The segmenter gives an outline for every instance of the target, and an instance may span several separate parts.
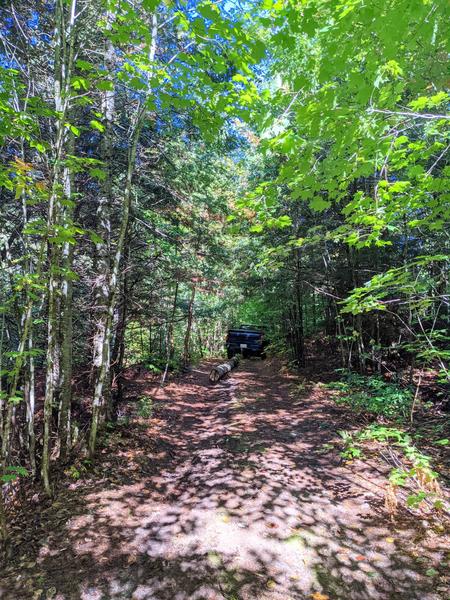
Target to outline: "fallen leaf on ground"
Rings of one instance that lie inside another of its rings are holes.
[[[395,541],[395,539],[391,537],[387,537],[386,539],[385,537],[385,541],[389,543],[394,543]]]
[[[312,599],[315,600],[330,600],[329,596],[321,593],[320,592],[316,592],[312,594]]]

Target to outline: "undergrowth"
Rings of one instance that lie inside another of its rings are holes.
[[[355,432],[343,431],[339,432],[344,443],[341,455],[345,460],[350,461],[356,458],[364,458],[369,442],[376,442],[381,456],[391,467],[385,498],[386,505],[389,510],[395,510],[400,501],[410,509],[428,509],[449,513],[449,507],[443,498],[441,487],[438,480],[439,474],[433,469],[431,457],[417,448],[416,443],[422,436],[407,431],[414,395],[410,388],[386,381],[380,376],[369,377],[345,371],[345,378],[326,386],[338,392],[334,399],[337,404],[348,406],[357,415],[369,416],[375,422]],[[440,439],[433,443],[438,446],[445,446],[449,444],[449,439]]]
[[[397,384],[385,381],[381,376],[376,375],[369,377],[346,371],[345,379],[330,383],[327,387],[337,390],[339,394],[335,399],[336,403],[347,405],[357,414],[366,413],[391,419],[404,419],[410,412],[413,400],[413,393],[411,389]]]
[[[448,504],[443,500],[441,487],[438,480],[439,474],[432,468],[431,457],[420,451],[414,444],[412,436],[399,428],[376,424],[373,424],[357,432],[353,433],[346,431],[339,432],[345,444],[341,454],[347,460],[364,457],[364,442],[373,441],[380,443],[380,453],[383,459],[392,467],[389,476],[389,483],[386,489],[385,499],[387,508],[392,510],[397,507],[399,497],[410,509],[427,507],[441,511],[449,512]]]
[[[138,407],[137,411],[139,417],[144,418],[151,418],[153,413],[154,407],[152,398],[144,395],[138,401]]]

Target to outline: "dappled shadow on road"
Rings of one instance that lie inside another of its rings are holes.
[[[112,440],[114,457],[106,450],[95,477],[79,485],[73,492],[63,492],[44,519],[41,545],[34,553],[26,552],[29,567],[24,565],[14,582],[11,576],[1,590],[3,599],[44,598],[49,589],[57,600],[159,599],[164,600],[308,599],[318,592],[335,599],[435,599],[445,597],[423,573],[440,559],[439,549],[414,557],[403,548],[412,547],[412,537],[421,535],[420,529],[407,522],[392,524],[382,510],[382,478],[370,466],[349,467],[341,464],[338,453],[330,447],[340,426],[341,413],[327,401],[326,393],[319,384],[295,393],[295,379],[279,375],[276,366],[246,360],[238,371],[214,387],[207,384],[207,368],[190,374],[182,383],[172,383],[156,398],[160,406],[153,420],[126,428]]]

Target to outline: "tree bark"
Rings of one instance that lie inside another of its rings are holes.
[[[185,368],[189,364],[190,358],[190,338],[193,320],[193,311],[196,289],[196,285],[197,284],[193,283],[192,288],[191,295],[188,307],[188,317],[186,330],[184,340],[183,365]]]
[[[305,365],[304,327],[303,302],[303,293],[301,281],[300,248],[295,250],[296,258],[295,291],[295,300],[296,304],[294,309],[295,321],[295,334],[296,338],[295,351],[295,355],[296,361],[299,367],[304,367]]]
[[[115,47],[108,37],[105,42],[105,68],[111,89],[103,92],[101,97],[103,117],[105,129],[102,141],[102,158],[105,166],[106,176],[104,180],[97,208],[97,231],[100,239],[96,243],[96,269],[97,275],[95,283],[94,296],[95,296],[93,350],[93,375],[94,389],[98,389],[99,379],[102,375],[102,364],[104,360],[110,363],[109,350],[109,340],[106,348],[106,338],[109,334],[108,329],[108,319],[112,277],[110,256],[111,252],[111,210],[113,202],[113,177],[111,168],[113,155],[113,132],[115,117],[115,97],[114,76],[116,60]],[[110,397],[110,381],[105,378],[105,382],[101,384],[103,405],[108,405]],[[114,20],[114,15],[108,11],[106,15],[107,31],[111,30]]]
[[[171,315],[167,325],[166,340],[166,363],[164,371],[161,380],[160,385],[163,386],[165,382],[169,368],[170,364],[174,354],[173,333],[173,328],[176,311],[177,302],[179,285],[177,280],[175,286],[174,298],[173,302]]]
[[[33,346],[33,336],[32,331],[30,331],[29,342],[28,346],[30,353],[28,360],[28,387],[27,402],[26,406],[27,416],[28,450],[32,476],[36,477],[36,453],[35,451],[36,443],[34,423],[35,407],[35,370],[34,359],[32,354]]]
[[[77,0],[71,0],[67,17],[67,29],[64,5],[61,1],[56,1],[55,12],[55,79],[54,83],[55,107],[58,117],[56,128],[55,159],[53,173],[53,179],[49,205],[47,224],[50,235],[55,231],[61,220],[61,206],[60,197],[64,186],[65,174],[63,163],[65,156],[67,140],[67,133],[66,122],[71,102],[70,84],[74,58],[76,12],[77,8]],[[59,361],[60,357],[59,336],[59,297],[61,286],[60,276],[61,252],[57,244],[48,239],[48,315],[47,338],[46,371],[46,382],[44,402],[44,429],[41,474],[46,494],[51,495],[49,472],[51,450],[50,443],[52,416],[56,392],[60,382]]]
[[[60,338],[61,351],[60,388],[60,407],[58,419],[59,429],[60,457],[63,461],[67,460],[68,451],[70,447],[70,436],[71,430],[70,426],[72,394],[72,356],[73,334],[73,282],[72,278],[73,260],[73,244],[66,242],[63,247],[62,252],[63,277],[61,284],[61,296]],[[73,185],[72,176],[69,170],[65,167],[63,177],[64,195],[67,200],[71,200]],[[65,209],[64,222],[71,224],[73,214],[70,202]],[[69,139],[69,144],[73,147],[73,139]],[[68,149],[72,152],[72,148]]]
[[[146,96],[139,104],[135,118],[129,147],[127,173],[122,203],[122,209],[121,224],[113,258],[109,288],[108,311],[104,334],[101,346],[101,364],[95,384],[93,400],[91,426],[89,440],[89,455],[93,456],[95,452],[97,434],[104,397],[104,390],[110,376],[110,347],[112,332],[112,327],[118,289],[118,278],[125,240],[127,235],[132,199],[132,181],[135,168],[138,143],[147,112],[147,101],[151,92],[150,83],[151,73],[148,73],[148,84]],[[149,65],[153,64],[156,51],[158,25],[156,15],[152,17],[152,35],[149,53]]]
[[[119,314],[112,356],[112,381],[115,386],[111,418],[114,418],[117,406],[123,399],[123,384],[124,380],[123,373],[125,349],[125,338],[128,310],[129,278],[129,245],[125,243],[125,248],[123,264],[123,276],[122,297],[119,309]]]
[[[239,363],[239,356],[235,356],[226,362],[216,366],[211,369],[209,376],[209,380],[213,383],[215,383],[221,379],[225,375],[230,372],[233,368],[237,367]]]

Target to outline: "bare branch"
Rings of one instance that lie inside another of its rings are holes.
[[[437,114],[427,113],[418,113],[410,111],[394,111],[383,109],[369,108],[368,111],[370,113],[377,113],[386,114],[394,116],[404,116],[409,117],[415,119],[438,120],[450,120],[450,115]]]

